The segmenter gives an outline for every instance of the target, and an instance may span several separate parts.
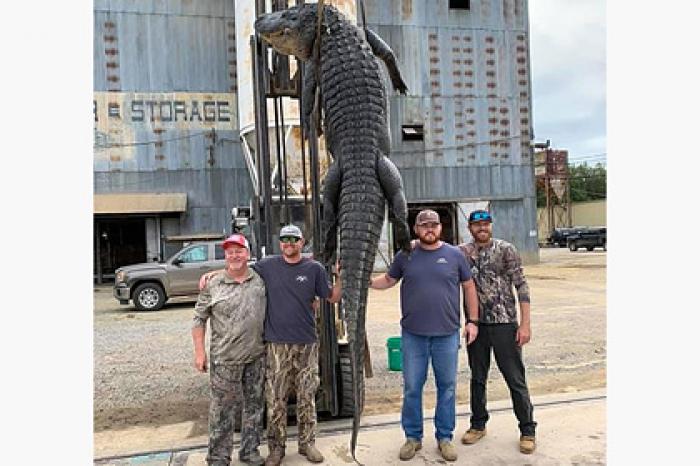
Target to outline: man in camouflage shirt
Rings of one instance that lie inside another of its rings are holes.
[[[533,418],[533,410],[526,382],[524,365],[522,359],[522,346],[529,342],[531,337],[530,322],[530,302],[529,289],[523,273],[520,256],[515,247],[506,241],[492,238],[492,218],[489,212],[478,209],[469,215],[469,228],[473,241],[458,246],[471,264],[471,272],[475,281],[479,303],[479,330],[476,340],[467,347],[468,359],[471,372],[470,397],[471,409],[470,429],[462,436],[462,444],[473,444],[486,435],[486,423],[489,417],[486,407],[486,386],[493,349],[497,365],[507,383],[521,434],[519,450],[527,455],[535,450],[535,429],[537,424]],[[516,290],[521,314],[520,325],[518,320],[514,290]]]
[[[225,270],[213,275],[201,291],[196,305],[192,332],[195,356],[195,368],[201,372],[207,372],[207,358],[205,346],[206,321],[210,323],[211,334],[210,349],[210,384],[211,400],[209,414],[209,441],[206,461],[209,465],[226,466],[230,464],[233,447],[234,415],[242,411],[241,441],[239,459],[245,464],[262,465],[264,461],[258,450],[261,438],[264,400],[265,349],[263,335],[266,304],[266,292],[263,280],[256,272],[247,267],[250,256],[249,243],[243,235],[233,234],[223,242],[226,264]]]

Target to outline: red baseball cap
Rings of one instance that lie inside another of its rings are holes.
[[[250,249],[249,243],[247,239],[243,235],[239,234],[233,234],[225,239],[222,244],[222,248],[225,249],[229,246],[236,245]]]

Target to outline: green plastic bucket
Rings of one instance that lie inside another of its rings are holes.
[[[387,339],[388,361],[389,370],[394,371],[402,371],[401,337],[390,337]]]

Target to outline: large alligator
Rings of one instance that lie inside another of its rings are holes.
[[[390,140],[387,118],[387,97],[377,57],[385,62],[394,88],[405,95],[407,88],[398,69],[393,52],[381,38],[368,29],[360,29],[349,21],[334,6],[324,6],[320,34],[320,48],[317,58],[313,52],[317,37],[317,4],[306,4],[260,16],[255,23],[256,32],[279,53],[296,56],[304,62],[302,90],[302,126],[308,131],[317,87],[319,83],[326,142],[334,160],[324,180],[322,229],[324,237],[323,260],[329,264],[335,261],[339,232],[340,242],[339,254],[342,283],[342,300],[347,321],[348,337],[351,354],[355,406],[351,450],[354,459],[360,418],[364,402],[364,376],[363,372],[366,308],[369,282],[384,218],[385,202],[389,204],[389,214],[396,240],[402,249],[410,251],[410,234],[407,222],[407,207],[400,175],[395,165],[389,160]]]

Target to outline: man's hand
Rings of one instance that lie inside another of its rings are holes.
[[[530,325],[520,325],[516,333],[516,341],[518,346],[522,347],[530,341],[531,337]]]
[[[478,334],[478,326],[472,323],[467,323],[469,324],[466,324],[463,332],[463,336],[466,337],[467,341],[467,345],[471,344],[476,338]]]
[[[219,272],[218,270],[214,271],[211,271],[204,274],[200,277],[199,284],[199,291],[203,290],[203,289],[210,278],[215,274]]]
[[[206,352],[196,352],[195,355],[195,360],[194,364],[197,371],[204,373],[208,372],[207,371],[207,359]]]

